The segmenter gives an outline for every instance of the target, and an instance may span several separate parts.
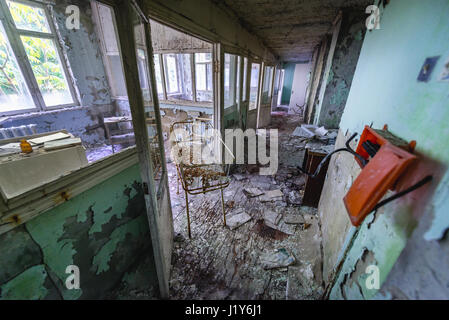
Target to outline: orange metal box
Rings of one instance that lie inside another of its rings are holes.
[[[344,202],[351,221],[354,226],[359,226],[367,215],[373,210],[376,205],[383,197],[389,189],[393,190],[396,183],[400,177],[409,166],[417,157],[407,151],[414,148],[415,142],[409,144],[395,137],[386,130],[382,131],[366,127],[362,135],[356,152],[368,160],[369,156],[362,146],[363,142],[368,140],[381,146],[377,153],[363,169],[344,198]],[[356,159],[360,164],[359,159]]]

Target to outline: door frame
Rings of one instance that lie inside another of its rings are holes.
[[[151,161],[151,153],[148,143],[149,139],[146,121],[144,101],[139,81],[133,23],[132,25],[133,10],[136,10],[141,17],[145,27],[146,45],[148,54],[150,82],[153,97],[154,109],[159,140],[162,136],[159,104],[157,92],[155,95],[156,86],[150,28],[149,22],[144,15],[134,0],[130,1],[110,0],[104,2],[113,8],[117,27],[119,47],[124,73],[136,142],[136,148],[139,160],[142,181],[154,257],[159,286],[160,295],[164,299],[169,298],[169,281],[171,262],[168,266],[165,260],[159,227],[160,213],[157,198],[157,194]],[[163,175],[161,182],[168,192],[168,182],[166,166],[165,157],[165,152],[161,153],[161,163]],[[172,220],[171,207],[168,205],[170,217]],[[160,142],[160,151],[164,150],[163,146]],[[173,249],[173,236],[170,244]],[[171,221],[172,234],[173,235],[173,222]]]

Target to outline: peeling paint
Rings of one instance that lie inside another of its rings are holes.
[[[129,235],[136,237],[142,236],[147,230],[145,227],[146,221],[146,217],[142,215],[137,218],[121,226],[114,230],[110,237],[110,239],[99,251],[93,258],[92,267],[97,270],[95,271],[97,275],[110,269],[109,263],[112,255],[115,251],[119,243],[123,241]]]
[[[43,299],[47,296],[48,292],[47,288],[44,285],[45,281],[48,276],[44,265],[38,265],[28,269],[10,281],[0,287],[0,299],[7,300],[39,300]]]

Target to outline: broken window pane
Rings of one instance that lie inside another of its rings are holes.
[[[155,74],[156,81],[157,87],[158,96],[160,100],[164,99],[164,95],[163,88],[161,70],[160,59],[160,55],[158,54],[154,54],[154,58]]]
[[[257,103],[259,84],[260,64],[256,63],[253,63],[252,66],[251,72],[250,93],[250,99],[249,110],[252,110],[257,108]]]
[[[7,112],[17,110],[22,110],[34,108],[34,103],[30,94],[18,65],[17,61],[14,55],[2,24],[0,24],[0,112]]]
[[[61,63],[60,58],[53,40],[35,37],[21,36],[22,41],[32,69],[41,92],[46,106],[51,106],[71,104],[74,102],[73,98],[71,94],[63,67]]]
[[[51,33],[50,29],[44,9],[27,5],[13,1],[7,1],[10,11],[14,21],[17,28],[23,30],[40,32],[47,33]]]

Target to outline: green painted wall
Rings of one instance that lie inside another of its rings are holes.
[[[146,290],[157,285],[148,224],[146,216],[145,203],[140,181],[139,166],[135,165],[49,211],[37,217],[23,225],[0,236],[0,299],[89,299],[120,298],[120,292],[131,286]],[[79,290],[68,290],[64,284],[68,276],[65,269],[70,265],[79,266],[81,283]],[[134,284],[132,279],[142,279],[146,280]]]
[[[283,92],[282,90],[281,104],[283,105],[287,105],[287,107],[290,103],[290,100],[293,82],[296,64],[294,63],[285,63],[283,67],[285,70],[284,75]]]
[[[364,125],[373,123],[373,128],[382,128],[385,123],[394,134],[404,139],[418,141],[417,152],[428,159],[421,162],[433,162],[431,169],[436,176],[428,199],[422,197],[423,191],[387,206],[380,212],[367,218],[356,236],[330,295],[332,299],[357,299],[384,298],[416,299],[449,298],[449,269],[445,267],[449,262],[449,243],[445,234],[449,227],[449,175],[444,173],[449,161],[449,83],[437,80],[449,56],[449,0],[422,1],[418,0],[396,0],[390,2],[382,12],[381,29],[367,32],[340,127],[342,132],[362,132]],[[417,78],[426,57],[441,56],[428,83],[418,82]],[[382,290],[367,289],[365,267],[371,264],[379,266]],[[437,168],[444,168],[440,175]]]

